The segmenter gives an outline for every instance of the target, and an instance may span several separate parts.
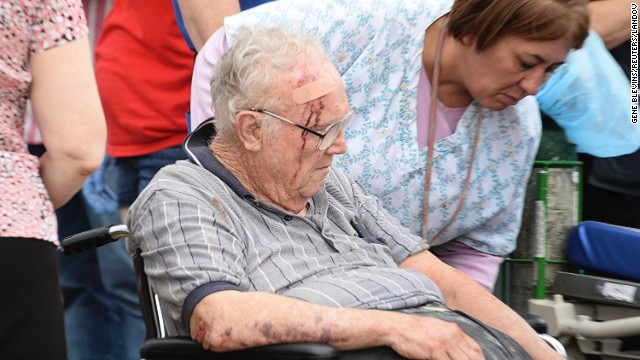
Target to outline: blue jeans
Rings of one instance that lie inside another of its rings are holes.
[[[115,158],[115,174],[117,179],[116,188],[118,204],[121,208],[130,206],[159,170],[164,166],[175,163],[178,160],[183,160],[187,158],[181,146],[175,146],[147,155],[131,157]]]
[[[60,255],[60,278],[64,301],[65,330],[67,339],[68,360],[139,360],[139,348],[144,339],[145,329],[139,307],[134,272],[130,256],[125,248],[124,239],[120,241],[70,256]],[[121,222],[119,210],[109,186],[115,179],[112,167],[112,159],[107,159],[101,170],[93,175],[103,175],[98,179],[90,179],[85,186],[68,204],[57,210],[60,238],[92,228]]]

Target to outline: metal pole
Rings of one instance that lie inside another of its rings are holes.
[[[548,189],[548,172],[546,166],[537,173],[537,188],[535,214],[534,250],[533,252],[536,268],[536,276],[534,290],[534,299],[544,299],[546,295],[546,230],[547,220],[546,216]]]

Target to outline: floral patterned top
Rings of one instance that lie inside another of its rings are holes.
[[[69,42],[86,35],[88,31],[85,17],[80,0],[0,0],[0,213],[0,237],[13,237],[38,238],[58,244],[56,217],[46,189],[39,175],[39,163],[38,158],[29,154],[23,135],[26,106],[32,80],[29,62],[32,55]]]
[[[381,199],[383,206],[398,218],[418,236],[422,233],[424,191],[427,147],[419,147],[416,120],[418,98],[417,91],[425,29],[449,10],[453,0],[334,0],[328,1],[278,0],[224,19],[228,44],[233,47],[233,34],[241,26],[280,24],[291,29],[301,29],[316,35],[327,49],[344,80],[350,104],[357,109],[345,133],[349,151],[333,162]],[[431,238],[442,229],[452,216],[460,200],[468,166],[473,161],[474,166],[468,189],[461,211],[435,241],[434,246],[454,239],[480,251],[495,255],[506,255],[514,250],[522,216],[525,189],[541,136],[541,122],[536,100],[531,96],[499,112],[484,109],[477,153],[472,157],[473,140],[476,130],[479,107],[475,102],[469,105],[459,121],[454,133],[435,142],[429,209],[428,233]]]

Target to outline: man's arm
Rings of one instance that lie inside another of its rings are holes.
[[[326,307],[283,296],[262,292],[221,291],[207,296],[196,305],[190,319],[190,335],[208,350],[225,351],[285,342],[312,342],[329,344],[340,350],[358,349],[379,346],[389,346],[401,355],[413,359],[455,359],[459,358],[484,359],[480,347],[456,325],[442,320],[387,311]]]
[[[219,28],[223,26],[224,17],[240,12],[240,7],[239,0],[178,0],[184,24],[197,52],[198,52],[210,36]]]
[[[445,298],[446,305],[453,309],[460,310],[501,331],[515,339],[535,359],[543,360],[562,359],[562,357],[543,341],[527,323],[515,312],[483,288],[475,281],[461,272],[443,263],[428,251],[423,251],[408,258],[400,264],[401,268],[413,269],[424,274],[434,281],[440,288]]]

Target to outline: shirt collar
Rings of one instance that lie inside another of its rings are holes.
[[[246,190],[235,176],[218,160],[209,147],[209,145],[216,133],[215,122],[215,118],[210,118],[198,126],[195,130],[188,134],[182,146],[190,161],[208,170],[221,180],[235,192],[240,197],[255,203],[258,202],[253,195]]]

